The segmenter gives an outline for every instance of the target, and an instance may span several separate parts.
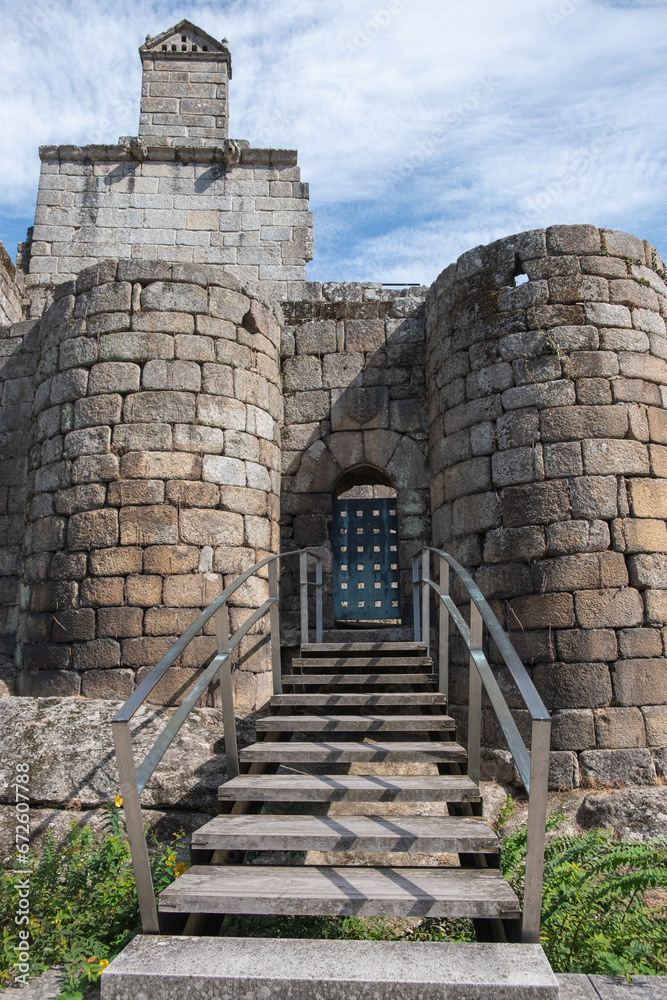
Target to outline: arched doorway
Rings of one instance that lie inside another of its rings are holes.
[[[397,490],[386,472],[372,465],[360,464],[350,468],[341,475],[334,486],[331,531],[333,566],[333,603],[335,623],[364,627],[401,624],[397,502]]]

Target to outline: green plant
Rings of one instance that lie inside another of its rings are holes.
[[[40,852],[34,851],[22,861],[23,866],[32,870],[29,889],[30,917],[30,975],[34,976],[49,966],[62,965],[66,974],[61,996],[73,1000],[81,997],[88,984],[97,981],[102,970],[140,930],[135,881],[121,815],[122,802],[119,798],[105,810],[103,836],[95,837],[89,827],[72,827],[64,844],[59,847],[53,834],[47,832]],[[9,985],[13,980],[14,947],[18,940],[18,929],[14,921],[19,892],[12,878],[12,864],[5,862],[0,885],[0,986]],[[172,882],[187,866],[178,860],[183,838],[179,834],[169,846],[150,840],[151,869],[156,894]]]
[[[541,942],[554,970],[558,972],[591,973],[616,975],[663,974],[667,972],[667,910],[666,906],[651,906],[650,891],[667,888],[667,841],[663,838],[643,841],[617,840],[606,830],[593,830],[580,835],[566,835],[558,832],[565,817],[557,815],[548,819],[545,858]],[[507,836],[503,842],[502,871],[522,900],[525,874],[526,829],[522,827]]]

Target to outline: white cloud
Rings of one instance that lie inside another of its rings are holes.
[[[323,0],[232,0],[226,3],[118,2],[110,6],[98,0],[26,0],[20,8],[5,3],[6,54],[0,73],[0,201],[10,234],[32,216],[38,169],[37,146],[44,143],[110,141],[137,130],[140,70],[136,49],[144,38],[187,16],[217,37],[228,36],[235,70],[231,87],[231,133],[259,145],[298,147],[303,178],[309,181],[316,222],[315,258],[308,275],[320,279],[431,280],[451,259],[469,247],[526,228],[558,222],[592,222],[632,231],[666,247],[664,175],[667,145],[662,124],[667,115],[663,40],[667,23],[665,0]]]

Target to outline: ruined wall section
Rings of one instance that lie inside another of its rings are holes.
[[[282,444],[281,532],[283,549],[313,546],[325,557],[325,626],[332,627],[330,523],[333,487],[342,473],[351,467],[365,462],[387,472],[397,489],[403,621],[411,621],[410,570],[412,554],[430,541],[427,417],[424,375],[424,328],[423,305],[426,288],[391,289],[375,284],[307,284],[300,291],[299,300],[282,303],[286,323],[281,347],[285,417]],[[298,627],[298,589],[294,567],[285,561],[282,580],[283,616],[286,637]]]
[[[39,324],[28,492],[28,524],[21,562],[23,580],[18,657],[20,694],[125,698],[225,584],[266,555],[279,550],[279,427],[282,417],[279,377],[280,328],[277,313],[246,292],[223,269],[105,261],[57,288],[54,302]],[[241,643],[234,677],[237,710],[248,711],[264,703],[269,692],[267,622],[262,620]],[[160,683],[152,699],[164,703],[177,702],[195,673],[216,650],[213,621]],[[268,596],[264,578],[250,580],[231,600],[231,627],[234,631]]]
[[[19,322],[23,319],[23,307],[22,303],[23,291],[23,274],[17,270],[9,255],[0,242],[0,328]]]
[[[627,234],[582,226],[556,226],[512,237],[468,252],[442,273],[428,295],[426,307],[434,539],[468,567],[506,628],[553,716],[553,785],[560,788],[583,783],[651,785],[667,768],[667,407],[667,290],[662,262],[650,244]],[[452,700],[462,706],[467,700],[463,668],[453,670]],[[503,744],[489,713],[485,718],[485,741],[490,747]],[[526,712],[516,716],[527,734]],[[516,274],[530,279],[515,287]]]
[[[125,146],[41,147],[42,164],[26,288],[32,300],[31,317],[40,315],[55,285],[71,279],[101,259],[221,266],[266,298],[289,298],[290,282],[305,282],[305,263],[312,258],[312,216],[308,209],[308,185],[301,182],[294,151],[243,149],[237,142],[213,149],[149,147],[142,141],[128,140]]]

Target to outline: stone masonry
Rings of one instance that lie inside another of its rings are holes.
[[[667,638],[667,347],[667,293],[661,261],[652,246],[630,235],[583,226],[555,226],[513,237],[468,252],[439,276],[426,301],[434,543],[445,547],[474,572],[475,579],[508,631],[553,716],[554,783],[572,788],[581,778],[602,784],[652,784],[667,766],[667,676],[664,642]],[[465,705],[462,669],[455,673],[453,700]],[[491,746],[499,736],[488,714],[486,740]],[[530,279],[514,286],[518,274]]]
[[[324,557],[326,628],[332,632],[330,525],[333,499],[351,484],[391,490],[398,508],[402,627],[411,626],[411,557],[426,542],[446,548],[469,569],[506,628],[553,715],[552,787],[654,784],[667,775],[667,290],[660,255],[641,238],[588,226],[551,226],[471,250],[443,271],[430,288],[305,282],[305,264],[312,254],[312,220],[293,151],[255,149],[227,137],[229,50],[186,21],[141,46],[144,75],[139,135],[110,146],[44,148],[35,227],[14,265],[0,260],[0,653],[15,659],[17,694],[123,699],[224,584],[265,555],[309,545]],[[246,714],[265,703],[270,688],[265,624],[259,623],[240,648],[234,674],[238,711]],[[211,628],[155,690],[156,701],[173,705],[215,649]],[[286,645],[298,638],[296,560],[282,562],[282,618]],[[450,701],[466,735],[467,670],[461,647],[453,640]],[[238,594],[231,611],[233,629],[265,599],[268,584],[262,576]],[[528,736],[527,720],[497,653],[488,649],[522,732]],[[503,738],[485,709],[483,741],[499,761]]]

